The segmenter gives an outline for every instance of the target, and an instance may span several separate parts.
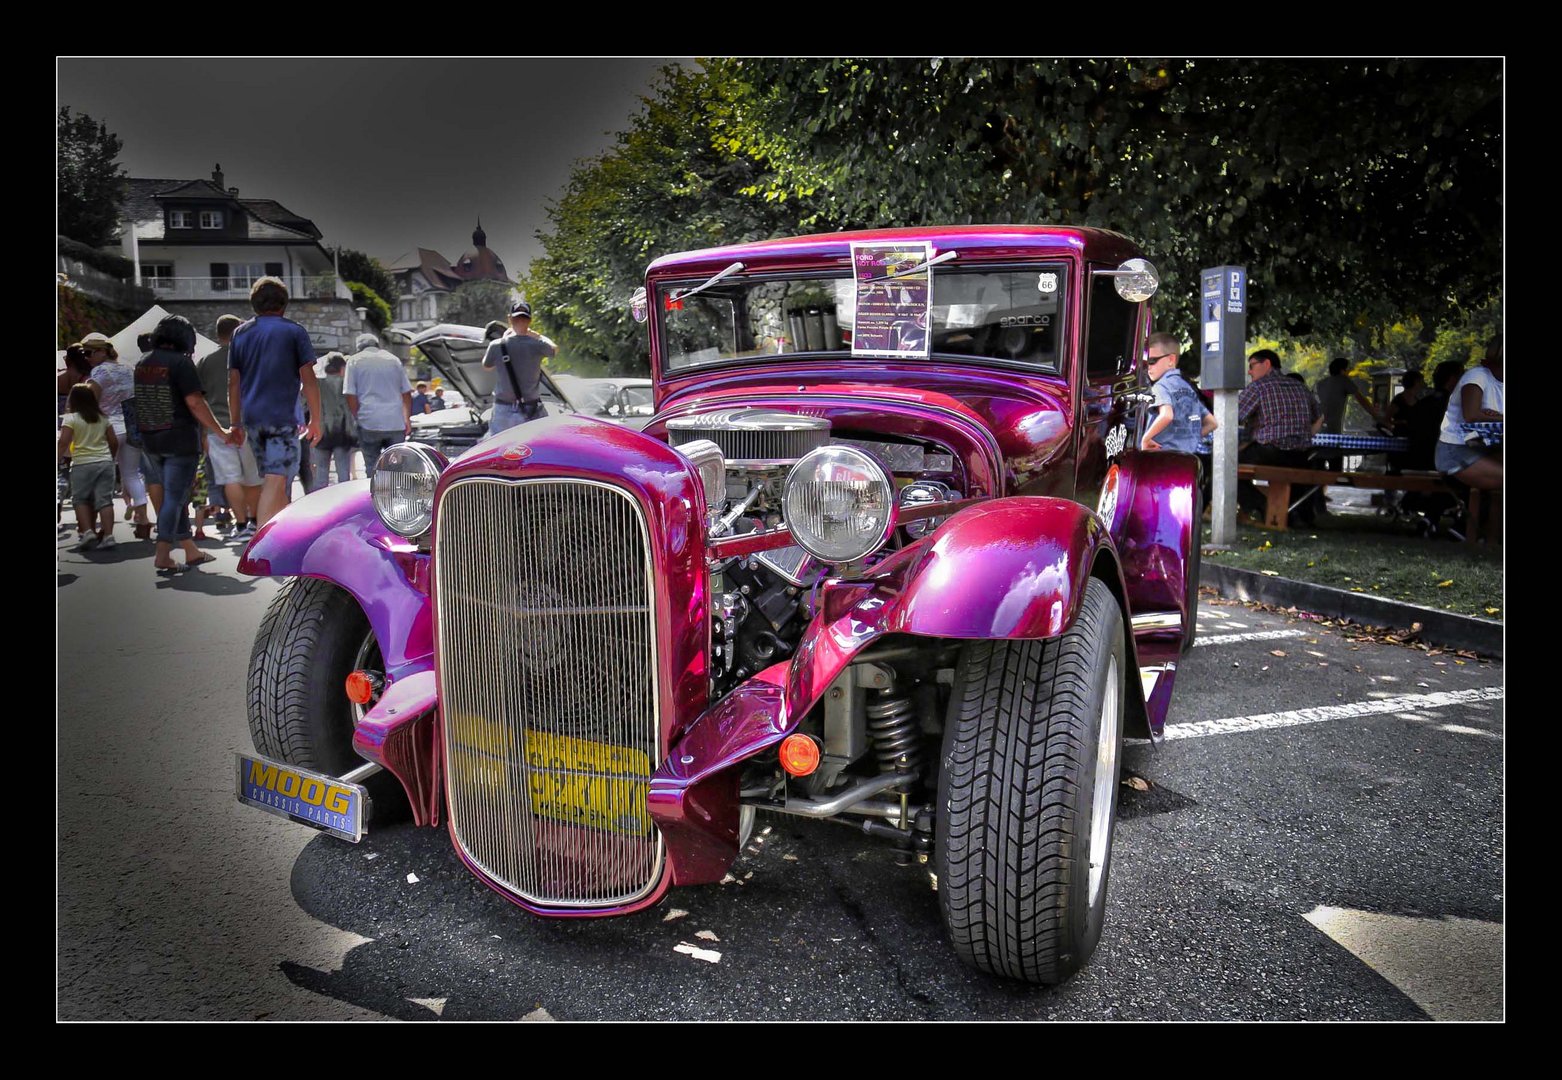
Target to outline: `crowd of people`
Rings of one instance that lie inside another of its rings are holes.
[[[1280,356],[1273,349],[1258,349],[1248,357],[1248,383],[1238,396],[1239,463],[1340,471],[1344,459],[1342,449],[1315,450],[1314,437],[1320,433],[1342,435],[1348,402],[1355,399],[1381,431],[1404,440],[1409,448],[1388,454],[1389,471],[1435,470],[1455,483],[1487,491],[1502,488],[1501,440],[1470,428],[1503,420],[1502,342],[1500,335],[1489,341],[1481,364],[1467,370],[1462,361],[1444,361],[1434,369],[1430,386],[1422,372],[1411,370],[1402,377],[1400,392],[1383,408],[1373,404],[1349,375],[1349,360],[1333,359],[1326,375],[1310,389],[1299,372],[1283,372]],[[1210,497],[1208,439],[1218,426],[1202,394],[1178,370],[1181,343],[1173,334],[1155,333],[1146,342],[1146,366],[1153,385],[1153,410],[1139,445],[1146,450],[1176,450],[1199,454],[1205,465],[1203,491],[1206,506]],[[1265,500],[1251,479],[1238,484],[1238,504],[1250,522],[1262,522]],[[1324,492],[1317,488],[1291,511],[1290,526],[1310,526],[1324,509]]]
[[[251,290],[252,319],[223,314],[214,324],[218,348],[195,362],[196,328],[181,315],[169,315],[137,340],[139,359],[125,364],[108,336],[95,332],[69,347],[57,383],[60,426],[56,462],[69,461],[69,496],[77,517],[74,551],[114,548],[115,497],[123,498],[135,538],[155,540],[153,564],[159,574],[172,574],[214,560],[194,543],[208,538],[207,523],[225,539],[243,545],[290,501],[295,478],[308,491],[353,478],[356,453],[361,449],[370,476],[381,449],[410,435],[411,388],[401,362],[371,334],[360,334],[352,357],[335,351],[317,359],[306,329],[285,316],[289,293],[280,279],[263,277]]]

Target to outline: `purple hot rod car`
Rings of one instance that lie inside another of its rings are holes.
[[[577,415],[547,417],[482,441],[452,462],[414,442],[387,449],[374,482],[332,486],[295,504],[262,529],[242,561],[245,572],[286,578],[253,649],[247,705],[257,752],[236,762],[240,799],[356,840],[374,783],[405,793],[417,825],[443,826],[471,872],[518,906],[545,916],[623,915],[657,903],[669,889],[721,882],[760,811],[848,821],[900,863],[930,871],[955,953],[983,971],[1033,982],[1060,982],[1089,959],[1102,931],[1123,736],[1160,740],[1178,661],[1192,643],[1200,509],[1194,457],[1135,451],[1154,270],[1126,237],[1094,229],[969,226],[810,236],[670,255],[653,262],[631,306],[649,333],[656,412],[642,431]]]

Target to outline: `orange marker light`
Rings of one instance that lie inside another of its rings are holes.
[[[350,701],[359,705],[367,705],[372,698],[374,690],[372,678],[365,672],[361,671],[354,671],[346,678],[346,693]]]
[[[807,776],[816,770],[820,762],[820,751],[818,743],[810,736],[799,733],[795,733],[785,738],[780,747],[779,755],[781,765],[789,774],[799,777]]]

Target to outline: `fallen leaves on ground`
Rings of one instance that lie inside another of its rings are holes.
[[[1270,654],[1277,657],[1285,657],[1288,655],[1285,651],[1278,649],[1270,650]]]
[[[1149,781],[1141,777],[1135,775],[1131,775],[1124,778],[1123,784],[1131,789],[1142,792],[1149,791],[1152,785]]]
[[[1441,588],[1451,587],[1454,583],[1454,579],[1449,579],[1437,583],[1436,587]]]

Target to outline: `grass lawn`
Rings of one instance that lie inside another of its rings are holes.
[[[1409,532],[1408,527],[1376,514],[1336,513],[1322,518],[1313,528],[1280,532],[1240,527],[1234,551],[1204,555],[1207,561],[1377,596],[1500,621],[1504,614],[1504,586],[1502,546],[1467,545],[1446,539],[1423,539]],[[1209,544],[1208,524],[1203,535]]]

